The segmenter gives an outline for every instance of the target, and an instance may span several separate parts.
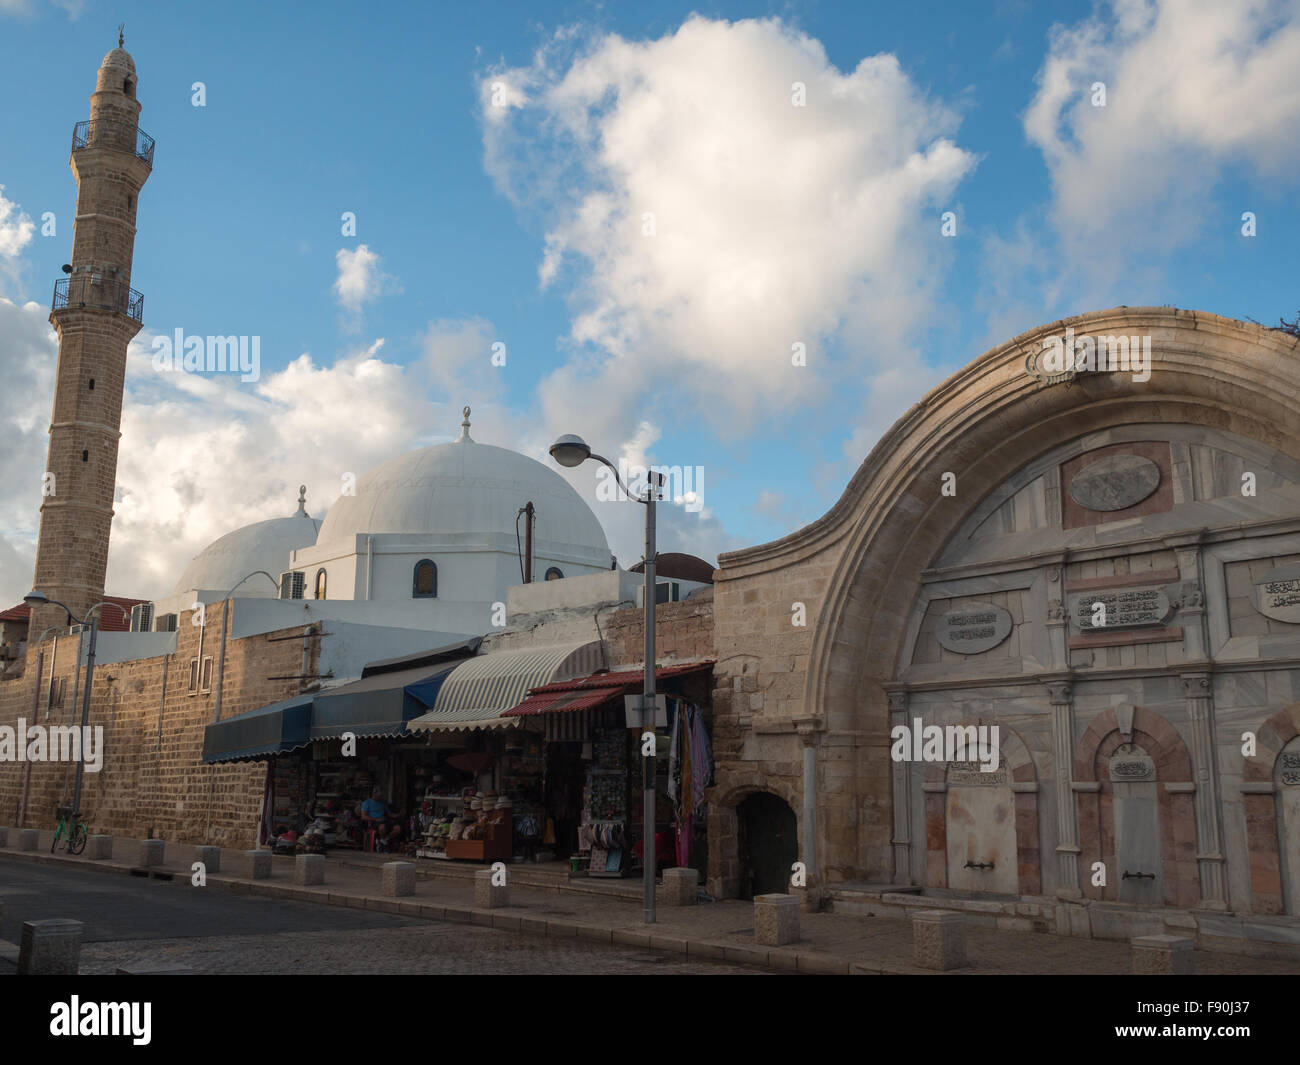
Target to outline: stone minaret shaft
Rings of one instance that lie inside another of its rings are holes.
[[[152,169],[153,140],[139,130],[135,63],[120,45],[105,55],[90,102],[90,119],[75,126],[70,163],[78,188],[70,273],[56,284],[50,320],[59,338],[59,355],[33,587],[81,614],[103,598],[114,497],[127,347],[141,327],[143,298],[130,286],[138,196]],[[65,611],[51,605],[33,611],[29,638],[36,640],[47,626],[65,624]]]

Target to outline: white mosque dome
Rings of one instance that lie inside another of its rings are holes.
[[[506,533],[513,544],[518,510],[531,500],[536,508],[535,534],[538,541],[591,551],[595,565],[608,566],[609,548],[603,529],[589,506],[561,475],[539,462],[511,450],[475,442],[468,435],[468,407],[461,437],[456,441],[422,448],[390,459],[363,476],[357,483],[355,495],[340,496],[323,520],[317,543],[324,545],[366,534],[430,534],[440,536],[488,536]]]
[[[207,546],[188,564],[174,590],[177,594],[197,589],[228,590],[248,574],[261,570],[278,580],[280,574],[290,568],[291,551],[314,545],[321,522],[305,513],[305,487],[300,495],[298,512],[288,517],[270,519],[245,526],[224,535]],[[273,597],[276,593],[264,578],[256,576],[240,586],[240,595]]]

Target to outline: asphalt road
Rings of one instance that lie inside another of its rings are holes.
[[[118,965],[145,962],[188,966],[200,973],[245,974],[682,974],[755,974],[760,971],[734,965],[694,961],[627,948],[574,942],[455,923],[434,922],[362,910],[231,894],[139,878],[62,869],[0,858],[0,938],[19,943],[23,921],[45,918],[74,918],[84,923],[81,973],[112,973]]]

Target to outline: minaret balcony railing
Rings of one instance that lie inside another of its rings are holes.
[[[123,314],[138,323],[142,323],[143,307],[143,294],[112,278],[99,273],[87,272],[56,280],[51,310],[76,309],[95,309],[112,311]]]
[[[132,153],[152,167],[155,143],[153,138],[132,124],[112,119],[96,119],[76,123],[73,136],[72,151],[88,148],[104,148]]]

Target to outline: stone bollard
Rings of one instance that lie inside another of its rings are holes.
[[[244,855],[248,862],[250,879],[271,879],[272,863],[272,852],[268,850],[253,849],[245,851]]]
[[[663,870],[663,904],[667,906],[687,906],[696,904],[698,895],[698,874],[694,868],[668,868]]]
[[[1161,934],[1138,937],[1131,939],[1133,973],[1141,975],[1172,974],[1176,975],[1193,974],[1195,970],[1195,944],[1192,938]]]
[[[382,869],[383,881],[383,893],[387,896],[408,896],[415,894],[416,878],[416,867],[414,863],[399,861],[385,862]]]
[[[112,858],[113,844],[113,837],[109,835],[97,834],[88,837],[86,852],[87,860],[107,860]]]
[[[153,976],[194,975],[194,969],[181,965],[171,965],[163,963],[139,962],[117,967],[115,975],[149,975]]]
[[[44,919],[23,923],[17,973],[21,975],[76,975],[78,971],[82,922],[70,919]]]
[[[139,867],[148,868],[163,865],[165,853],[165,841],[160,839],[147,839],[138,841],[138,858],[137,863]]]
[[[195,846],[195,861],[204,863],[206,874],[218,873],[220,869],[221,847],[208,845]]]
[[[493,871],[489,869],[476,871],[475,878],[474,900],[476,908],[496,908],[509,906],[509,885],[496,885],[492,884]]]
[[[30,829],[24,828],[19,831],[19,846],[21,851],[37,851],[39,848],[39,841],[40,831],[37,829]]]
[[[303,854],[295,856],[294,885],[309,886],[323,884],[325,880],[324,856],[319,854]]]
[[[799,921],[800,899],[790,894],[775,893],[756,896],[754,902],[755,937],[758,944],[768,946],[780,946],[799,941],[800,936]]]
[[[916,912],[911,916],[914,946],[914,962],[918,967],[943,971],[964,967],[968,964],[966,955],[965,922],[963,914],[933,910]]]

